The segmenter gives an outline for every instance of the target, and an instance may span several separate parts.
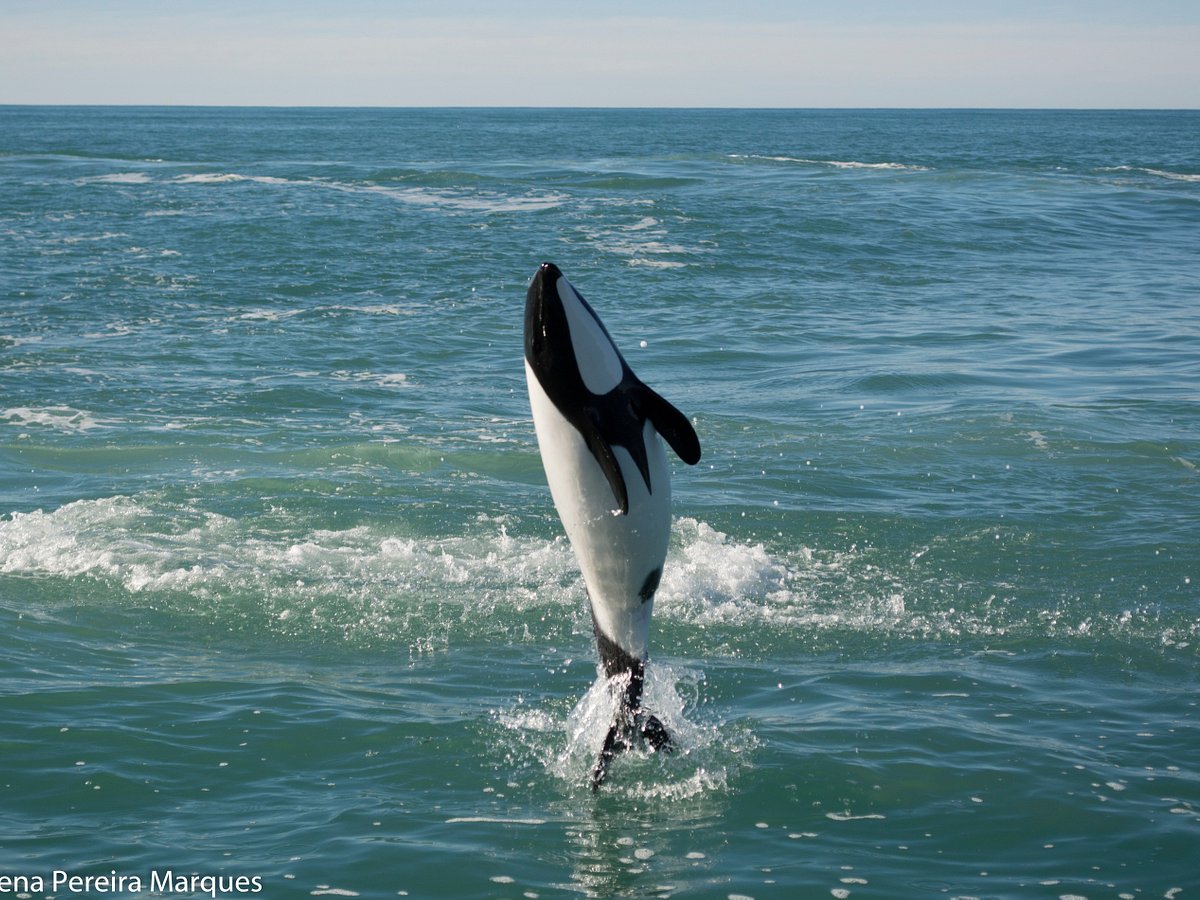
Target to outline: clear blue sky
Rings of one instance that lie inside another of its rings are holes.
[[[1041,107],[1200,107],[1200,0],[843,0],[689,0],[511,0],[439,0],[106,0],[0,0],[0,103],[433,106],[446,105],[526,106]]]

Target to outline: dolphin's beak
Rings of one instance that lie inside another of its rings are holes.
[[[536,302],[539,307],[544,303],[548,291],[553,296],[557,296],[557,281],[562,277],[562,273],[553,263],[543,262],[538,268],[530,283],[527,296],[527,304]]]
[[[525,328],[526,356],[531,359],[537,357],[542,350],[546,336],[547,305],[558,300],[557,284],[562,275],[561,271],[552,263],[544,262],[538,267],[528,287],[525,311]]]

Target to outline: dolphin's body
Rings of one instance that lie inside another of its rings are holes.
[[[537,438],[552,497],[577,558],[587,588],[602,667],[608,679],[624,679],[618,711],[592,775],[593,790],[598,788],[614,755],[635,741],[645,739],[656,750],[670,750],[670,738],[660,721],[641,708],[648,634],[654,596],[661,576],[670,533],[670,473],[660,435],[688,465],[699,461],[701,446],[688,418],[635,377],[594,311],[553,264],[542,263],[529,286],[525,311],[525,355],[527,382]]]

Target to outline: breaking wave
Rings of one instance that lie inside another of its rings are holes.
[[[796,164],[805,166],[826,168],[889,171],[929,171],[928,167],[891,161],[868,162],[864,161],[849,161],[826,159],[818,159],[780,155],[744,154],[729,154],[728,158],[733,160]]]
[[[406,644],[420,652],[499,634],[511,642],[573,640],[590,633],[585,592],[569,545],[563,537],[547,538],[516,516],[481,516],[462,533],[439,536],[405,534],[403,520],[337,529],[307,528],[301,523],[239,519],[204,509],[195,502],[169,503],[151,494],[75,501],[52,511],[15,512],[0,521],[0,576],[85,579],[104,585],[111,603],[135,603],[133,597],[154,597],[153,606],[181,614],[288,635]],[[1177,623],[1147,608],[1102,610],[1046,590],[1033,603],[999,585],[964,582],[960,574],[923,567],[924,548],[900,558],[871,548],[783,548],[739,540],[702,521],[685,517],[676,520],[667,564],[656,601],[655,626],[658,646],[686,657],[753,658],[792,646],[817,653],[890,639],[992,642],[1040,638],[1089,641],[1107,636],[1185,649],[1195,645],[1197,624]]]
[[[158,179],[146,172],[127,172],[85,177],[76,181],[81,185],[99,184],[148,185],[163,183],[182,185],[215,186],[238,184],[264,185],[305,190],[321,190],[378,196],[406,204],[464,213],[515,213],[543,211],[561,206],[568,200],[567,195],[553,191],[535,191],[513,194],[499,190],[438,188],[415,185],[395,185],[342,181],[321,177],[291,178],[224,172],[185,173]]]
[[[0,422],[21,427],[31,426],[65,432],[82,432],[102,427],[105,423],[94,417],[91,413],[65,406],[53,406],[51,407],[17,407],[0,410]]]

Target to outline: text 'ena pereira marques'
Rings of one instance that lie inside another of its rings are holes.
[[[213,897],[260,893],[263,889],[261,876],[233,875],[185,874],[155,869],[145,876],[119,873],[113,870],[106,874],[77,875],[63,870],[54,870],[47,875],[34,874],[30,875],[0,873],[0,896],[41,893],[48,891],[57,895],[72,894],[93,896],[107,894],[137,894],[147,890],[157,896],[176,894],[192,896],[202,894]]]

